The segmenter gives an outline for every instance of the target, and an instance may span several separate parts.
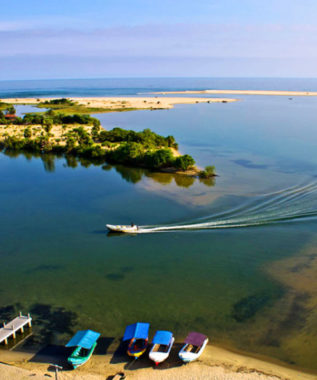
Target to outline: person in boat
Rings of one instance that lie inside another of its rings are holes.
[[[136,230],[139,230],[139,227],[132,222],[131,223],[131,227],[134,228],[135,226]]]

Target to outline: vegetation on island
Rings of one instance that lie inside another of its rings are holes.
[[[12,104],[6,103],[0,100],[0,111],[6,111],[11,105]]]
[[[200,171],[198,175],[199,175],[199,178],[204,179],[212,178],[212,177],[216,176],[215,170],[215,166],[206,166],[205,169]]]
[[[4,113],[0,110],[0,122],[3,126],[0,130],[0,148],[6,150],[36,152],[44,154],[51,153],[62,153],[68,156],[74,156],[101,160],[105,162],[116,163],[157,170],[180,171],[184,172],[194,168],[195,160],[189,155],[177,155],[177,144],[173,136],[163,137],[148,129],[139,132],[117,128],[107,131],[101,128],[99,120],[86,114],[75,114],[69,115],[52,109],[43,113],[27,113],[21,118],[8,119]],[[69,100],[54,101],[54,105],[69,104]]]
[[[70,115],[59,112],[55,112],[51,110],[44,113],[28,113],[21,117],[15,117],[14,120],[8,119],[7,118],[8,115],[15,115],[16,112],[13,106],[11,106],[6,108],[5,112],[0,111],[0,124],[28,125],[38,125],[69,124],[87,124],[100,125],[100,121],[98,119],[94,118],[89,115],[85,114],[76,114]]]
[[[44,108],[52,110],[59,111],[65,114],[72,114],[76,113],[85,114],[97,113],[116,112],[120,112],[137,110],[137,108],[126,107],[123,100],[119,106],[115,108],[96,107],[92,107],[84,105],[66,98],[57,98],[59,99],[54,99],[36,103],[36,107],[40,108]]]

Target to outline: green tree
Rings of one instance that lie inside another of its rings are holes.
[[[98,139],[100,130],[100,125],[99,125],[96,123],[95,122],[91,130],[91,136],[92,136],[94,140]]]
[[[148,153],[145,158],[145,162],[148,167],[157,169],[165,167],[173,166],[174,162],[174,158],[170,150],[168,149],[160,149],[152,153]]]
[[[180,169],[184,171],[188,169],[194,165],[195,163],[194,159],[189,155],[187,153],[186,155],[180,156],[175,159],[175,166],[179,169]]]
[[[24,131],[24,137],[26,138],[30,138],[32,135],[31,129],[30,128],[26,128]]]
[[[66,140],[66,148],[67,152],[69,152],[73,150],[75,148],[76,144],[76,140],[72,136],[68,136]]]
[[[49,118],[45,118],[43,122],[43,126],[46,132],[49,133],[51,130],[53,126],[53,120]]]
[[[95,118],[91,118],[93,119],[93,127],[99,127],[99,128],[98,132],[100,129],[100,120]]]

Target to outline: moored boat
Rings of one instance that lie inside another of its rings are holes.
[[[166,331],[157,331],[154,336],[152,342],[152,347],[149,354],[149,358],[154,361],[156,365],[157,365],[167,359],[170,353],[173,344],[175,339],[174,338],[172,332]]]
[[[146,351],[148,343],[148,335],[150,324],[146,323],[137,322],[137,323],[127,326],[123,337],[123,341],[125,342],[129,341],[127,352],[128,355],[133,357],[137,359]]]
[[[75,349],[72,353],[67,360],[70,365],[75,369],[79,366],[87,362],[90,358],[97,344],[97,340],[101,334],[90,330],[85,330],[83,331],[78,331],[72,338],[64,347],[75,347]]]
[[[185,362],[190,362],[195,360],[199,358],[206,346],[208,342],[208,337],[203,334],[196,332],[190,332],[186,338],[185,340],[185,344],[180,351],[179,354],[180,359]]]
[[[116,225],[106,224],[106,226],[109,230],[114,232],[129,233],[136,233],[138,230],[138,226],[134,225],[135,224],[127,225]]]

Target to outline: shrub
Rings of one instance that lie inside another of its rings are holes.
[[[49,133],[51,130],[53,126],[53,120],[49,118],[47,118],[43,120],[43,126],[46,132]]]
[[[76,139],[75,141],[74,137],[68,136],[66,140],[66,148],[67,152],[69,152],[73,150],[75,148],[76,144]]]
[[[26,128],[24,131],[24,137],[26,138],[30,138],[32,135],[31,129],[30,128]]]
[[[206,166],[205,169],[199,172],[199,177],[202,178],[210,178],[216,175],[215,172],[215,166]]]
[[[71,101],[70,99],[64,98],[60,98],[58,99],[54,99],[47,101],[43,102],[43,104],[48,105],[60,105],[71,106],[75,105],[75,102]]]
[[[123,142],[117,149],[110,151],[109,150],[107,155],[110,159],[119,163],[135,164],[139,164],[142,163],[143,159],[143,146],[140,144],[133,142]]]
[[[147,153],[145,156],[145,160],[144,162],[147,167],[152,168],[156,168],[156,169],[173,166],[175,160],[170,150],[168,149],[161,149],[159,150],[158,150],[153,153]]]
[[[187,154],[177,157],[175,160],[175,167],[177,168],[185,171],[186,170],[193,166],[195,163],[194,159],[189,155]]]
[[[93,128],[91,130],[91,135],[95,140],[98,139],[99,135],[100,127],[101,126],[96,124],[98,123],[94,123]]]

